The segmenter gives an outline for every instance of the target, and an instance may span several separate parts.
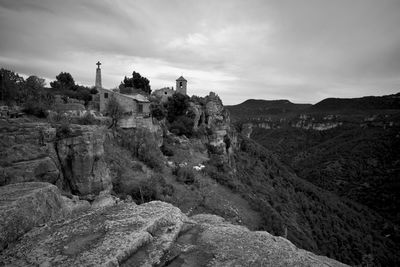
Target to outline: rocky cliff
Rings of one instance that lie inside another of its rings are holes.
[[[0,264],[16,266],[173,266],[335,266],[346,266],[338,262],[297,248],[286,239],[272,236],[266,232],[252,232],[242,226],[233,225],[214,215],[199,215],[189,218],[177,208],[164,202],[157,201],[139,205],[132,203],[121,203],[117,205],[91,210],[57,221],[50,221],[55,218],[62,218],[62,213],[55,216],[45,216],[34,225],[38,225],[14,243],[11,239],[3,241],[3,247],[9,246],[0,253]],[[33,203],[45,203],[40,192],[47,190],[59,204],[58,208],[62,208],[61,197],[54,186],[34,183],[30,186],[12,185],[8,186],[20,188],[12,192],[25,191],[25,193],[9,194],[1,200],[2,206],[9,210],[14,209],[14,214],[25,214],[26,204],[18,205],[14,204],[29,197]],[[44,210],[52,210],[57,207],[34,205]],[[0,220],[5,220],[3,212]]]
[[[106,137],[105,128],[97,126],[69,125],[64,127],[51,125],[47,123],[37,123],[18,121],[17,120],[8,122],[1,120],[0,125],[0,144],[2,148],[0,154],[0,185],[37,181],[48,182],[56,185],[63,190],[82,195],[95,194],[111,187],[111,180],[107,166],[104,162],[104,150],[103,146]]]
[[[208,147],[209,154],[212,160],[218,162],[232,164],[231,156],[232,158],[233,149],[237,144],[237,134],[231,126],[231,122],[229,112],[225,109],[221,100],[214,92],[210,92],[210,94],[204,98],[202,102],[191,102],[191,111],[195,114],[194,123],[194,129],[196,130],[202,128],[206,130],[205,138],[203,139]]]

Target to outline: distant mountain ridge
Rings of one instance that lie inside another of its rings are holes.
[[[311,110],[323,111],[334,110],[369,110],[376,109],[374,110],[387,109],[400,109],[400,93],[395,94],[380,96],[367,96],[359,98],[328,98],[321,101],[312,106]]]
[[[245,116],[268,114],[277,114],[294,112],[306,109],[312,106],[311,104],[299,104],[293,103],[288,100],[280,99],[282,100],[267,100],[253,99],[249,99],[240,104],[236,105],[225,106],[229,111],[233,117],[247,115]]]
[[[400,93],[381,96],[368,96],[357,98],[327,98],[313,105],[311,104],[304,104],[292,103],[291,101],[283,99],[275,100],[250,99],[236,105],[229,105],[225,106],[229,111],[234,119],[238,119],[258,115],[256,116],[291,114],[300,112],[309,113],[331,111],[346,111],[357,110],[361,111],[370,110],[400,109]]]

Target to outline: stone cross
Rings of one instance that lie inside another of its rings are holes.
[[[100,68],[101,62],[100,64],[99,60],[96,64],[98,67],[99,70]]]

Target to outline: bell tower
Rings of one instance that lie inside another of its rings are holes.
[[[100,66],[101,64],[99,60],[96,64],[97,66],[96,72],[95,87],[98,88],[102,88],[101,72]]]
[[[176,92],[179,93],[184,94],[182,95],[187,95],[187,80],[182,76],[180,76],[176,81]]]

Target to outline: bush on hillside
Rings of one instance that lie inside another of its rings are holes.
[[[143,162],[149,167],[158,171],[162,171],[163,167],[163,155],[160,149],[157,144],[157,141],[155,137],[148,129],[142,128],[138,128],[134,130],[119,130],[120,140],[120,145],[128,149],[132,154],[132,156],[137,158]]]
[[[59,138],[63,138],[71,136],[72,132],[72,130],[70,124],[68,120],[63,120],[60,125],[59,124],[56,128],[56,137]]]
[[[170,132],[174,133],[174,134],[179,136],[184,135],[188,137],[191,137],[193,134],[193,129],[194,121],[190,118],[184,115],[182,116],[176,117],[175,120],[170,123],[169,124],[169,128]]]
[[[169,144],[164,143],[160,148],[162,153],[164,154],[162,155],[168,156],[170,157],[174,155],[174,152],[172,148]]]
[[[77,120],[77,124],[86,125],[91,125],[98,124],[98,122],[94,116],[88,112],[86,112],[84,116],[78,118]]]
[[[195,173],[193,169],[187,166],[183,167],[178,166],[173,170],[173,174],[175,175],[178,182],[184,183],[189,185],[194,183],[195,179]]]
[[[33,115],[40,118],[46,118],[48,114],[48,106],[44,103],[42,102],[38,102],[30,101],[24,104],[24,106],[23,111],[27,114]]]
[[[159,103],[153,102],[150,106],[151,115],[159,121],[165,118],[166,116],[166,111],[163,105]]]

